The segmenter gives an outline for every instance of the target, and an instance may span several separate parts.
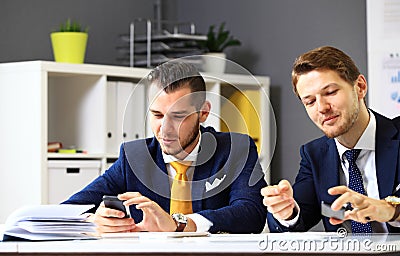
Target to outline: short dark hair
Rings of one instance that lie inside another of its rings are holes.
[[[331,70],[336,72],[339,76],[350,84],[354,84],[360,74],[359,69],[351,58],[346,54],[342,51],[334,47],[330,46],[325,46],[316,48],[301,55],[296,59],[293,65],[292,72],[292,82],[294,93],[299,97],[297,89],[297,83],[300,76],[308,73],[314,70]]]
[[[164,90],[167,94],[175,91],[183,87],[188,86],[193,94],[193,101],[198,111],[204,103],[206,99],[206,86],[205,82],[203,78],[197,69],[194,65],[186,62],[178,61],[170,61],[162,64],[153,69],[147,77],[148,82]]]

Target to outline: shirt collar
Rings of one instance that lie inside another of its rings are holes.
[[[181,160],[180,160],[175,157],[171,155],[168,155],[163,152],[162,153],[163,158],[165,163],[168,163],[176,161],[189,161],[193,162],[192,164],[192,166],[194,162],[196,162],[200,146],[201,140],[201,132],[199,132],[199,140],[194,149],[187,155],[185,159]]]
[[[354,148],[356,149],[367,150],[375,150],[375,145],[376,125],[376,119],[374,113],[368,110],[370,115],[369,123],[368,123],[367,127],[356,144]],[[343,159],[343,154],[344,154],[346,150],[351,150],[339,143],[339,141],[335,138],[336,147],[337,147],[339,155],[341,156],[341,159]]]

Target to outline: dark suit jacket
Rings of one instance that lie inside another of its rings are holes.
[[[266,209],[263,205],[260,189],[266,185],[258,158],[256,147],[252,139],[246,135],[231,133],[220,133],[209,127],[205,128],[201,127],[202,139],[193,178],[192,187],[193,211],[205,217],[213,223],[210,232],[253,233],[261,232],[265,224]],[[158,203],[165,211],[169,212],[170,204],[170,187],[169,178],[158,141],[154,137],[143,140],[138,140],[125,143],[121,146],[121,150],[119,158],[104,174],[96,179],[81,191],[73,195],[64,203],[77,204],[95,204],[96,208],[101,203],[103,195],[115,195],[129,191],[136,191]],[[136,210],[134,206],[129,208],[132,216],[137,223],[143,219],[142,210]],[[206,182],[212,184],[216,178],[220,179],[225,176],[221,184],[213,189],[206,191]]]
[[[300,150],[301,158],[300,169],[293,186],[294,193],[294,197],[300,208],[300,216],[297,224],[289,229],[283,226],[268,212],[268,225],[271,232],[296,231],[304,232],[315,226],[322,219],[326,231],[336,231],[341,225],[331,225],[328,218],[321,215],[321,201],[328,203],[332,203],[339,196],[332,196],[327,193],[329,188],[340,185],[340,159],[334,139],[330,139],[325,136],[302,146]],[[375,148],[376,172],[380,199],[392,195],[397,185],[400,184],[400,175],[399,171],[400,167],[399,146],[400,132],[399,134],[400,122],[399,118],[391,120],[374,112],[376,119],[376,140]],[[387,224],[389,232],[400,232],[400,228],[395,228]]]

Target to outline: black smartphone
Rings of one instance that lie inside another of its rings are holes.
[[[129,212],[129,208],[122,204],[125,201],[119,200],[117,196],[113,196],[105,195],[103,197],[103,202],[104,200],[105,207],[117,210],[124,212],[125,215],[124,218],[129,218],[130,216]],[[128,210],[126,209],[128,208]]]
[[[331,205],[326,203],[322,201],[321,204],[321,214],[327,217],[331,217],[336,219],[343,220],[345,214],[346,208],[343,207],[337,211],[335,211],[331,209]]]

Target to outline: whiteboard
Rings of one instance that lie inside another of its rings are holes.
[[[368,82],[369,88],[368,99],[369,107],[374,110],[388,117],[400,116],[400,0],[367,0],[367,39],[368,61]]]

